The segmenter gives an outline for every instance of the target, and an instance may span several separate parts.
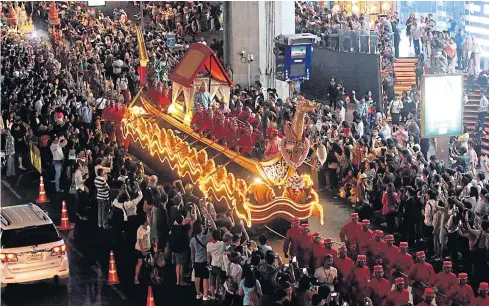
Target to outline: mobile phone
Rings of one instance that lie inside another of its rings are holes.
[[[338,294],[339,293],[333,292],[331,293],[331,297],[336,297]]]
[[[292,263],[296,263],[297,261],[297,259],[295,255],[292,259]]]
[[[307,275],[307,268],[303,268],[302,272],[303,272],[304,275]]]

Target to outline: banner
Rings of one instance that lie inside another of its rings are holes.
[[[39,148],[36,145],[32,144],[31,143],[30,152],[30,159],[31,163],[34,167],[34,168],[38,170],[38,172],[42,174],[42,169],[41,156]]]

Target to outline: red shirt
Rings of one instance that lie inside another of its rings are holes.
[[[384,240],[376,241],[375,238],[371,238],[371,239],[367,241],[361,246],[359,247],[362,249],[366,249],[367,252],[371,254],[375,257],[381,254],[386,245],[386,243]]]
[[[407,274],[413,266],[414,264],[411,254],[399,252],[393,267],[397,269],[401,272],[405,274]]]
[[[447,296],[460,304],[465,305],[472,305],[475,299],[473,291],[471,286],[467,284],[461,286],[460,285],[451,287],[451,288],[448,293]]]
[[[402,291],[397,291],[399,290],[395,289],[390,292],[389,293],[387,297],[384,301],[383,306],[403,306],[409,303],[409,293],[407,289],[403,289]]]
[[[325,255],[331,255],[333,258],[333,260],[336,260],[338,256],[338,253],[336,249],[332,248],[328,249],[329,248],[325,247]]]
[[[366,289],[368,284],[370,280],[370,269],[366,266],[359,268],[361,267],[354,266],[350,275],[350,282],[351,286],[355,287],[360,291]]]
[[[297,249],[299,245],[299,240],[301,235],[300,230],[298,227],[292,227],[287,231],[286,235],[286,239],[284,241],[283,252],[288,254],[291,256],[296,256],[297,254]]]
[[[477,297],[473,303],[472,306],[489,306],[489,297],[483,298],[481,297]]]
[[[427,286],[431,286],[432,285],[435,278],[435,273],[433,268],[431,264],[424,262],[425,263],[420,263],[418,262],[413,265],[410,270],[408,274],[410,280],[413,280],[421,282]],[[421,284],[421,286],[423,286],[424,287],[425,286]]]
[[[222,118],[217,118],[216,116],[214,123],[214,127],[211,132],[211,136],[215,137],[217,139],[221,139],[226,136],[226,131],[225,124],[226,124],[225,120],[222,120]]]
[[[201,112],[197,112],[193,114],[191,122],[191,126],[192,126],[196,125],[200,130],[200,127],[203,121],[203,113]]]
[[[363,243],[370,240],[371,239],[373,239],[374,235],[372,231],[369,228],[366,232],[362,227],[362,229],[358,231],[357,238],[357,243],[359,246],[360,251],[362,254],[362,251],[360,247],[361,243],[363,246]]]
[[[387,266],[388,268],[392,268],[399,254],[399,249],[398,247],[394,245],[390,246],[386,244],[386,245],[383,249],[381,254],[383,259],[383,261]]]
[[[435,304],[431,303],[429,303],[429,304],[423,301],[423,302],[418,303],[416,306],[435,306]]]
[[[458,280],[457,276],[453,273],[452,272],[448,273],[443,272],[439,272],[435,277],[433,282],[435,287],[437,287],[442,294],[446,295],[450,288],[457,285],[458,284]]]
[[[384,278],[379,279],[375,277],[371,279],[371,280],[368,284],[368,296],[371,297],[373,296],[374,304],[378,305],[382,304],[381,303],[387,296],[391,290],[391,283],[387,280]]]
[[[340,232],[340,237],[342,242],[349,241],[350,243],[354,243],[357,238],[357,233],[361,230],[362,226],[363,225],[359,222],[354,223],[352,222],[347,222],[342,228]]]
[[[320,268],[318,267],[322,266],[324,260],[324,256],[328,253],[326,253],[326,249],[324,245],[320,243],[313,243],[313,252],[315,260],[315,269]]]
[[[334,261],[333,265],[337,268],[339,274],[344,282],[347,282],[349,276],[354,266],[354,263],[352,259],[348,257],[343,258],[339,257]]]

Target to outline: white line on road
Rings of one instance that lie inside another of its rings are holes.
[[[84,258],[84,256],[69,240],[68,236],[63,234],[62,233],[63,239],[64,237],[65,242],[75,254],[81,258]],[[98,266],[92,265],[89,266],[104,282],[107,278],[104,273],[100,270]],[[109,286],[114,292],[118,294],[121,299],[126,300],[127,300],[127,297],[114,285],[109,285]]]
[[[7,187],[19,200],[23,198],[13,189],[13,188],[10,184],[10,183],[4,180],[2,180],[2,182],[6,188]]]

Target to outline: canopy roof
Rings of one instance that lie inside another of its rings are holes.
[[[171,81],[179,84],[187,88],[191,86],[200,71],[204,68],[211,76],[215,80],[230,87],[234,87],[234,84],[226,72],[218,58],[214,53],[214,51],[205,45],[200,43],[192,43],[182,59],[178,64],[176,68],[169,77]]]

